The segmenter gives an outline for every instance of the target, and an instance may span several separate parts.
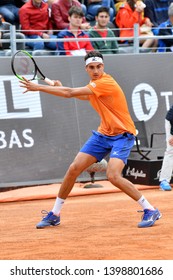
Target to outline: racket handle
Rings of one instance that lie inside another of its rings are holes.
[[[53,86],[54,86],[54,82],[48,78],[45,78],[45,82],[50,85]]]

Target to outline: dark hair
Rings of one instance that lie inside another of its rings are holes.
[[[85,62],[88,58],[93,57],[99,57],[103,59],[103,55],[98,51],[94,51],[96,50],[92,51],[91,51],[86,54],[84,58],[84,60]]]
[[[78,15],[79,16],[84,17],[84,14],[81,8],[76,6],[72,6],[69,10],[68,13],[70,17],[74,14]]]
[[[98,8],[96,15],[96,16],[100,15],[98,14],[104,12],[107,13],[109,16],[109,8],[108,7],[100,6],[102,7]]]
[[[137,4],[133,1],[135,0],[127,0],[127,2],[132,10],[134,11],[135,9],[135,4]]]

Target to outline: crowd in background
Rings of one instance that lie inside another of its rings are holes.
[[[158,52],[173,51],[173,40],[171,37],[173,34],[173,1],[161,0],[126,0],[122,1],[116,0],[84,0],[82,1],[74,0],[0,0],[0,49],[10,48],[10,44],[2,43],[1,39],[10,39],[10,25],[16,25],[16,38],[24,38],[28,39],[26,43],[17,43],[17,49],[21,49],[26,48],[33,51],[40,50],[49,50],[58,55],[84,55],[90,50],[94,49],[98,50],[104,54],[115,54],[121,52],[123,46],[133,46],[134,28],[134,23],[139,25],[140,46],[141,50]],[[156,39],[155,35],[162,36],[169,35],[171,39]],[[39,39],[31,42],[30,39]]]

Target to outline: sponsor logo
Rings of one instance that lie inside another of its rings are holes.
[[[160,168],[157,172],[156,177],[155,176],[154,180],[159,180],[160,178],[161,170]],[[173,174],[172,172],[171,178],[173,178]]]
[[[115,151],[111,154],[115,155],[118,155],[118,152]]]
[[[13,129],[14,130],[10,131],[8,129],[8,133],[4,133],[6,132],[0,130],[0,149],[1,149],[10,148],[8,149],[17,148],[30,148],[34,146],[34,140],[32,136],[32,130],[30,129],[24,129],[24,130],[17,133],[17,131]]]
[[[1,76],[0,83],[0,120],[22,119],[37,118],[42,118],[42,110],[40,98],[40,92],[30,92],[27,94],[23,94],[24,89],[19,86],[19,80],[15,76],[11,76]],[[30,148],[34,146],[33,130],[28,127],[24,128],[18,127],[14,129],[11,124],[8,128],[4,130],[0,130],[0,149],[4,149],[9,148],[9,149],[18,148]],[[39,81],[35,81],[36,83]]]
[[[140,170],[140,172],[137,168],[137,170],[134,168],[130,169],[130,167],[128,167],[126,171],[125,176],[131,176],[135,178],[136,180],[139,176],[140,178],[144,178],[148,175],[142,171],[144,170]]]
[[[158,98],[156,93],[153,87],[146,83],[139,83],[134,89],[132,93],[132,104],[134,112],[138,120],[142,120],[146,121],[152,118],[153,116],[156,112],[158,108]]]
[[[96,86],[97,85],[93,82],[91,82],[90,84],[94,89]]]
[[[42,116],[42,110],[41,105],[40,96],[39,92],[31,92],[28,94],[23,94],[23,88],[19,87],[19,81],[16,77],[12,76],[1,76],[0,79],[0,119],[14,119],[37,118],[41,118]]]
[[[162,169],[158,170],[155,178],[153,179],[155,180],[159,180],[160,176],[161,170]]]

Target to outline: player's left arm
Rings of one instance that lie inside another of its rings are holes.
[[[77,99],[84,100],[89,100],[89,99],[88,95],[79,95],[81,96],[76,96]],[[53,81],[55,86],[63,86],[61,82],[58,80],[54,81]]]
[[[25,89],[24,93],[25,93],[29,91],[40,91],[57,96],[67,98],[77,98],[83,100],[87,100],[89,99],[89,95],[92,95],[93,93],[87,86],[74,88],[66,87],[62,86],[61,82],[59,81],[53,81],[55,82],[55,86],[51,86],[39,84],[37,84],[33,82],[28,80],[24,77],[23,76],[23,80],[20,81],[20,87],[21,87]]]

